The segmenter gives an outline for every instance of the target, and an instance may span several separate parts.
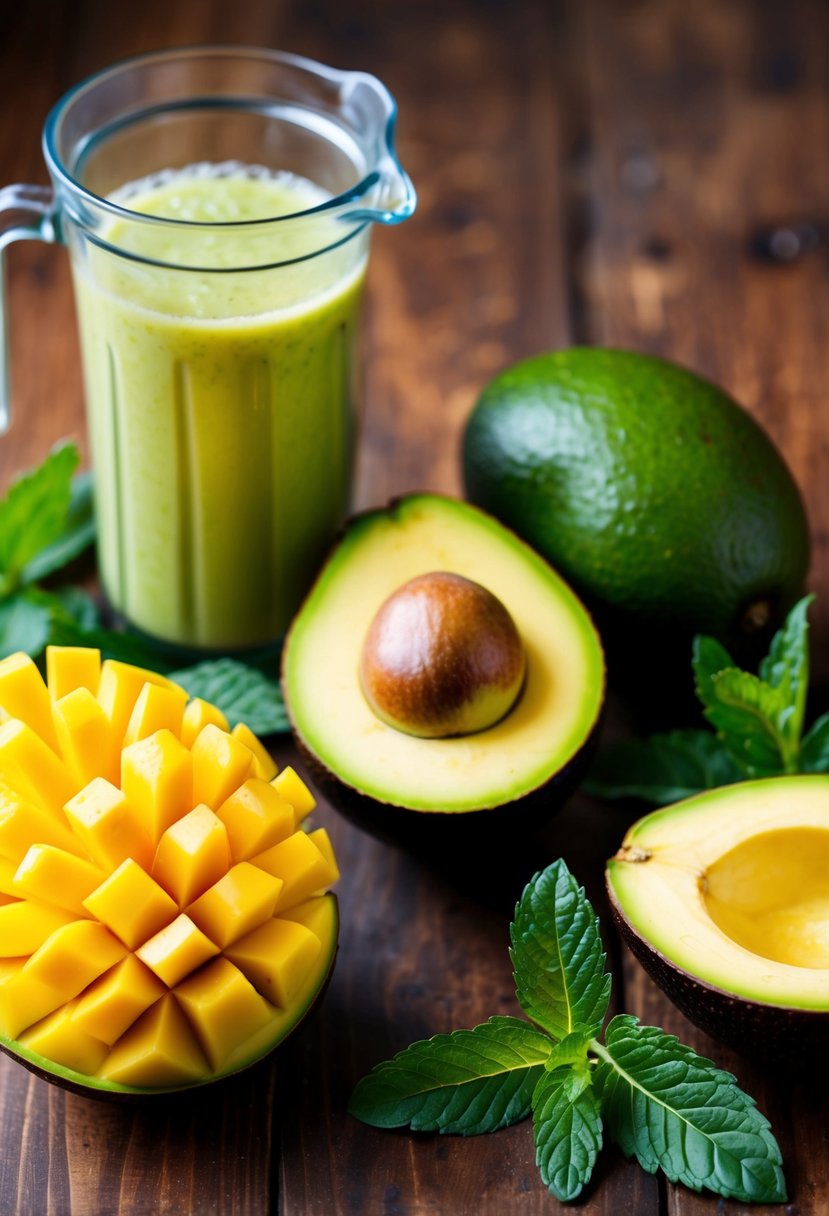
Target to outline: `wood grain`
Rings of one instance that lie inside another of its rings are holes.
[[[149,0],[128,12],[100,0],[51,0],[47,19],[32,5],[7,6],[0,62],[0,180],[45,181],[38,136],[48,107],[73,81],[125,55],[160,45],[223,41],[279,46],[341,66],[375,70],[399,98],[399,151],[419,190],[420,210],[410,224],[375,234],[365,331],[365,404],[356,503],[361,507],[419,487],[459,493],[458,441],[466,414],[487,378],[511,360],[578,340],[638,347],[679,359],[723,382],[751,409],[781,445],[806,496],[816,544],[811,583],[824,594],[829,523],[823,418],[827,376],[827,8],[818,0],[776,6],[747,0],[635,0],[443,0],[405,6],[319,0],[240,3]],[[331,832],[341,864],[342,935],[336,972],[321,1009],[272,1063],[210,1094],[148,1110],[110,1106],[65,1094],[0,1059],[0,1213],[280,1213],[287,1216],[499,1216],[564,1212],[539,1182],[529,1124],[474,1141],[366,1129],[345,1113],[352,1086],[374,1064],[419,1038],[516,1011],[506,946],[510,910],[531,873],[563,853],[601,911],[603,861],[621,840],[626,818],[577,796],[544,837],[473,873],[461,863],[431,869],[353,829],[323,803],[316,816]],[[83,439],[82,390],[65,250],[31,245],[9,250],[16,413],[13,431],[0,441],[0,487],[65,434]],[[825,1090],[793,1085],[719,1048],[687,1024],[610,938],[618,1006],[674,1031],[735,1072],[771,1118],[785,1154],[794,1214],[814,1216],[827,1211],[829,1155]],[[660,1183],[607,1148],[578,1212],[609,1216],[743,1211]],[[829,676],[829,600],[817,609],[817,671]],[[276,748],[281,762],[295,757],[285,740]]]

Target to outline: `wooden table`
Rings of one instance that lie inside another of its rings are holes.
[[[373,504],[415,487],[460,493],[458,435],[478,391],[492,374],[518,357],[577,342],[630,346],[671,356],[722,382],[763,422],[788,459],[806,496],[815,540],[811,584],[820,594],[813,633],[816,676],[829,678],[829,480],[825,475],[829,429],[829,8],[819,0],[636,0],[431,0],[383,5],[364,0],[149,1],[127,6],[95,0],[51,0],[44,4],[5,4],[0,45],[0,181],[45,181],[38,136],[47,109],[66,88],[91,71],[140,49],[202,41],[265,44],[379,74],[399,97],[399,150],[419,189],[420,209],[411,224],[376,236],[366,328],[366,404],[356,505]],[[283,1213],[287,1216],[527,1216],[560,1210],[537,1177],[529,1124],[473,1140],[375,1132],[344,1112],[352,1086],[372,1065],[418,1038],[516,1010],[506,948],[509,908],[532,872],[562,852],[593,895],[604,920],[616,976],[616,1005],[679,1034],[737,1074],[771,1119],[783,1148],[793,1214],[829,1213],[829,1114],[824,1087],[775,1079],[704,1037],[679,1016],[612,939],[600,886],[602,861],[617,846],[626,822],[616,811],[576,797],[513,874],[504,873],[483,902],[320,809],[343,863],[341,955],[323,1009],[273,1062],[206,1096],[145,1111],[98,1104],[47,1085],[5,1058],[0,1063],[0,1212],[56,1216],[107,1213]],[[65,252],[29,244],[10,250],[16,422],[0,445],[0,483],[37,460],[62,435],[83,436],[81,386]],[[749,1210],[664,1184],[607,1148],[579,1210],[588,1213],[689,1216]]]

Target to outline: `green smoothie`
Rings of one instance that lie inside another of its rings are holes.
[[[354,441],[353,354],[357,313],[367,250],[363,233],[351,234],[323,209],[302,219],[272,220],[324,205],[324,193],[308,181],[238,166],[198,166],[128,186],[112,198],[133,212],[179,221],[175,225],[114,218],[100,245],[86,244],[73,258],[99,523],[99,558],[103,584],[113,606],[138,628],[167,641],[204,648],[240,648],[276,640],[284,632],[348,508]]]

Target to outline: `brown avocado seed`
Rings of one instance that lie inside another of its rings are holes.
[[[522,688],[526,664],[524,648],[511,615],[499,599],[480,584],[451,572],[432,572],[418,576],[401,586],[381,605],[370,626],[362,647],[359,670],[362,691],[376,716],[401,732],[423,737],[441,737],[474,733],[495,724],[512,708]]]

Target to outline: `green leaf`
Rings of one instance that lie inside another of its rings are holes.
[[[634,798],[643,800],[655,805],[664,805],[693,795],[706,789],[715,788],[741,780],[744,775],[732,756],[712,731],[687,729],[656,734],[645,740],[621,740],[611,744],[600,752],[583,787],[590,795],[611,799]]]
[[[711,681],[712,698],[705,710],[705,715],[715,728],[719,739],[747,776],[763,777],[796,771],[798,744],[790,745],[786,724],[791,709],[782,690],[773,688],[750,673],[733,668],[720,671]]]
[[[78,462],[78,452],[76,446],[67,443],[56,447],[40,466],[15,480],[0,503],[0,569],[4,572],[6,590],[14,589],[24,568],[43,550],[58,541],[64,530],[71,499],[72,475]]]
[[[517,998],[524,1012],[558,1041],[577,1029],[597,1034],[609,1006],[610,976],[606,973],[598,920],[585,894],[560,858],[531,880],[518,903],[511,929],[511,950]]]
[[[824,773],[829,772],[829,712],[816,720],[801,742],[799,761],[799,771],[806,773]]]
[[[22,592],[0,602],[0,660],[21,650],[34,658],[39,655],[50,640],[52,624],[52,610],[49,604],[40,596]]]
[[[588,1050],[592,1041],[591,1035],[581,1030],[576,1030],[554,1045],[544,1067],[549,1071],[562,1065],[582,1065],[587,1059]]]
[[[580,1068],[565,1064],[542,1074],[533,1095],[533,1130],[537,1161],[543,1182],[554,1196],[563,1202],[575,1199],[589,1181],[602,1143],[602,1125],[599,1100],[592,1086],[587,1063]]]
[[[713,638],[702,635],[694,637],[692,652],[692,667],[697,695],[705,708],[714,699],[711,689],[711,682],[718,673],[726,669],[736,667],[733,661],[723,646]]]
[[[98,628],[100,617],[98,605],[93,597],[78,586],[68,585],[48,593],[40,591],[41,596],[48,595],[53,608],[54,621],[56,625],[58,618],[67,619],[75,623],[82,630],[86,631]]]
[[[171,677],[185,688],[192,697],[199,697],[217,706],[224,712],[231,726],[242,720],[256,734],[265,735],[288,731],[290,727],[279,683],[257,670],[230,658],[203,661],[195,666],[173,672]]]
[[[759,672],[760,678],[772,687],[780,690],[789,709],[785,722],[785,729],[789,742],[796,747],[801,736],[809,676],[809,663],[808,640],[809,628],[807,616],[808,608],[816,596],[810,595],[801,599],[790,611],[783,626],[774,636],[768,656],[761,663]]]
[[[378,1127],[412,1126],[412,1130],[473,1135],[494,1131],[524,1119],[530,1113],[532,1095],[552,1046],[548,1037],[524,1021],[509,1017],[495,1017],[471,1030],[460,1030],[415,1043],[392,1059],[377,1066],[355,1088],[348,1111],[362,1121]]]
[[[779,1149],[766,1120],[750,1097],[740,1090],[734,1078],[656,1027],[641,1026],[633,1016],[616,1016],[607,1027],[605,1047],[595,1042],[591,1045],[600,1059],[594,1075],[594,1086],[600,1095],[602,1115],[609,1132],[627,1156],[634,1155],[649,1173],[661,1169],[671,1181],[680,1182],[694,1190],[706,1188],[720,1195],[749,1202],[785,1202],[786,1194]]]
[[[20,582],[27,584],[40,580],[62,568],[81,553],[95,541],[96,532],[91,475],[87,472],[75,476],[72,480],[70,501],[61,532],[55,539],[29,560],[20,572]]]

